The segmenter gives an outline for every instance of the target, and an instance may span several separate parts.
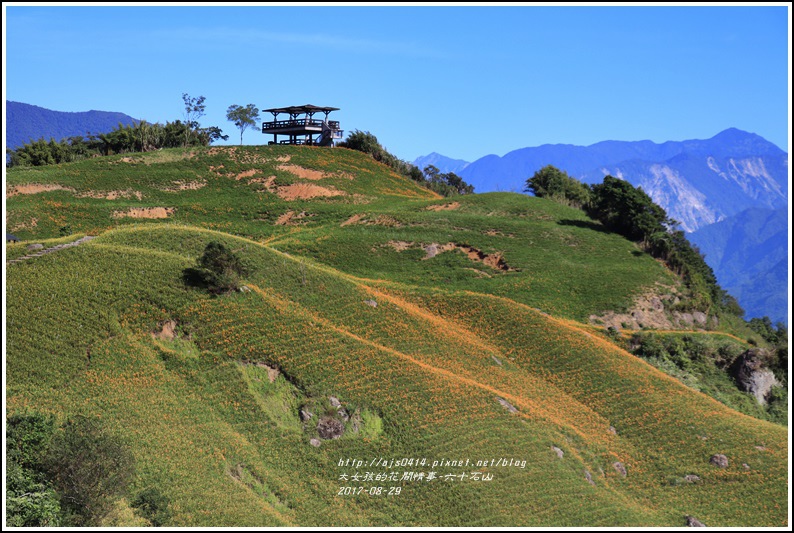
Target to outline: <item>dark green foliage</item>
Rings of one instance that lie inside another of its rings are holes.
[[[196,286],[208,289],[212,293],[219,294],[236,290],[239,286],[240,278],[248,273],[248,269],[235,254],[221,243],[213,241],[207,245],[202,255],[197,262],[197,266],[186,268],[183,272],[183,280],[189,285]]]
[[[640,188],[636,188],[627,181],[607,175],[601,184],[593,185],[587,209],[589,215],[598,220],[609,229],[641,244],[652,255],[663,260],[671,270],[682,277],[691,294],[682,308],[709,311],[715,310],[740,316],[744,313],[737,301],[719,286],[713,271],[697,248],[690,243],[683,231],[671,229],[678,224]]]
[[[9,458],[6,473],[6,527],[56,527],[61,526],[61,511],[58,496],[49,485],[33,472],[21,466],[15,461]]]
[[[548,198],[563,204],[579,208],[586,206],[590,198],[590,189],[584,184],[562,171],[551,165],[547,165],[538,171],[530,178],[526,182],[525,192],[531,192],[538,197]]]
[[[7,525],[17,527],[56,526],[61,524],[59,498],[46,479],[44,459],[49,449],[55,426],[54,419],[50,416],[34,413],[29,414],[15,414],[6,419],[6,457],[7,461],[6,482],[6,515]]]
[[[472,194],[474,190],[473,186],[469,185],[461,178],[452,172],[445,173],[441,173],[439,169],[433,165],[429,165],[424,168],[425,183],[428,188],[441,195],[447,197],[462,194]]]
[[[161,491],[153,486],[144,490],[132,501],[131,506],[134,507],[139,515],[147,519],[153,526],[158,527],[166,525],[171,518],[171,514],[169,509],[170,499],[165,495],[160,492]]]
[[[49,449],[55,426],[54,419],[50,416],[34,413],[32,414],[16,414],[7,418],[6,425],[6,435],[7,443],[6,454],[8,459],[15,462],[22,468],[40,473],[44,471],[44,457]]]
[[[668,218],[664,209],[659,206],[640,188],[636,188],[627,181],[610,176],[605,176],[603,183],[592,185],[592,195],[588,210],[591,215],[603,223],[606,227],[635,241],[646,241],[654,234],[664,230],[672,221]]]
[[[779,322],[773,326],[771,320],[767,315],[762,318],[752,318],[748,323],[750,328],[758,333],[769,343],[777,345],[783,343],[787,343],[787,339],[788,335],[786,325],[781,322]]]
[[[67,513],[71,513],[74,524],[80,526],[96,525],[111,509],[115,500],[123,494],[133,474],[134,468],[134,460],[130,451],[117,437],[109,432],[98,420],[84,417],[77,417],[68,421],[54,437],[46,458],[46,464],[49,475],[60,496],[61,506]]]
[[[415,166],[399,159],[383,148],[374,135],[369,132],[355,130],[347,136],[346,140],[337,145],[370,154],[375,160],[385,164],[400,174],[407,177],[433,191],[446,197],[462,194],[474,194],[474,187],[452,172],[442,173],[435,167],[430,165],[422,171]]]

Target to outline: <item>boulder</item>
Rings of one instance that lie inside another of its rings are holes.
[[[329,396],[329,402],[331,406],[335,408],[339,408],[341,407],[341,403],[337,397],[333,396]]]
[[[315,447],[319,447],[321,445],[321,441],[320,440],[316,438],[313,438],[309,440],[310,445],[311,445]]]
[[[555,452],[558,457],[558,458],[562,459],[564,455],[564,451],[559,448],[555,446],[551,446],[551,449]]]
[[[696,311],[691,314],[695,323],[701,326],[705,326],[707,322],[707,316],[704,312]]]
[[[617,435],[617,431],[615,427],[610,425],[608,429],[609,433],[614,434],[612,435]]]
[[[31,244],[26,247],[28,251],[29,250],[39,250],[44,248],[43,244],[37,243],[33,244]]]
[[[684,476],[684,481],[688,483],[695,483],[699,481],[700,481],[700,477],[696,475],[692,474],[689,474]]]
[[[328,440],[331,439],[338,439],[344,433],[345,429],[343,422],[333,417],[325,416],[320,419],[317,426],[317,430],[320,438]]]
[[[728,459],[725,455],[721,454],[715,454],[709,459],[709,463],[720,468],[727,468],[729,463]]]
[[[765,362],[771,358],[770,354],[765,350],[756,348],[752,348],[741,354],[731,366],[730,370],[740,389],[754,395],[759,404],[765,405],[767,396],[773,387],[779,384],[771,370],[765,366]]]
[[[313,415],[306,407],[300,409],[299,414],[301,420],[305,422],[306,421],[310,420],[313,416]]]
[[[502,406],[509,411],[509,412],[514,413],[518,411],[515,407],[506,400],[502,398],[498,397],[497,398],[497,399]]]
[[[625,478],[627,476],[627,472],[625,466],[620,462],[614,462],[612,466],[621,476]]]
[[[370,306],[374,308],[378,305],[376,301],[372,299],[366,299],[368,300],[364,300],[363,303]]]
[[[684,518],[686,518],[686,526],[689,527],[706,527],[705,524],[704,524],[695,518],[691,516],[688,515]]]

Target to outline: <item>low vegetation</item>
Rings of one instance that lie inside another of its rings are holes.
[[[96,237],[77,246],[7,265],[7,521],[17,525],[308,527],[685,526],[689,515],[710,526],[786,526],[789,433],[778,421],[784,400],[772,398],[767,409],[745,409],[748,398],[718,376],[719,359],[770,341],[741,322],[723,318],[711,331],[619,331],[610,339],[588,317],[612,310],[629,311],[637,298],[661,290],[685,300],[696,294],[643,248],[574,207],[517,194],[459,194],[447,199],[357,150],[275,146],[177,148],[47,166],[10,168],[7,181],[21,193],[8,197],[8,224],[23,241],[12,248],[59,237],[60,228]],[[83,471],[67,452],[77,446],[91,451],[101,474],[92,483],[67,483]],[[297,187],[335,191],[335,195],[285,195],[285,187]],[[149,213],[162,208],[165,218],[118,217],[112,213]],[[184,284],[190,271],[210,290]],[[379,458],[401,460],[399,467],[374,466]],[[717,453],[728,458],[724,468],[709,461]],[[490,463],[504,457],[513,467]]]

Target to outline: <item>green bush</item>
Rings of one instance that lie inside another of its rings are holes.
[[[131,505],[136,509],[138,514],[149,521],[153,526],[158,527],[167,524],[171,517],[169,507],[170,501],[168,497],[161,493],[158,488],[150,487],[141,492],[133,501]]]
[[[196,267],[186,268],[183,272],[183,279],[187,284],[206,288],[212,293],[219,294],[232,291],[238,289],[240,284],[240,278],[248,273],[248,270],[239,258],[230,250],[220,243],[212,241],[207,245],[202,256],[198,259]]]

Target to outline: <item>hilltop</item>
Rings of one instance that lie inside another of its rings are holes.
[[[657,297],[670,317],[674,300],[688,297],[677,277],[633,243],[605,229],[576,209],[520,194],[496,193],[442,198],[361,153],[339,148],[266,146],[177,149],[105,157],[65,164],[10,170],[7,175],[7,228],[25,242],[7,246],[7,269],[7,415],[44,412],[62,421],[80,414],[100,422],[123,441],[135,459],[135,474],[106,525],[131,525],[135,498],[152,487],[168,498],[172,526],[684,526],[690,516],[710,526],[786,526],[788,429],[763,419],[768,414],[756,405],[743,414],[670,376],[627,351],[628,335],[613,339],[597,317],[633,310],[639,301]],[[224,244],[248,267],[240,291],[219,296],[186,285],[182,276],[211,241]],[[746,328],[709,317],[708,327],[681,327],[671,334],[730,341],[732,350],[748,349]],[[94,238],[35,257],[26,245],[40,242],[45,249],[75,242],[86,234]]]

